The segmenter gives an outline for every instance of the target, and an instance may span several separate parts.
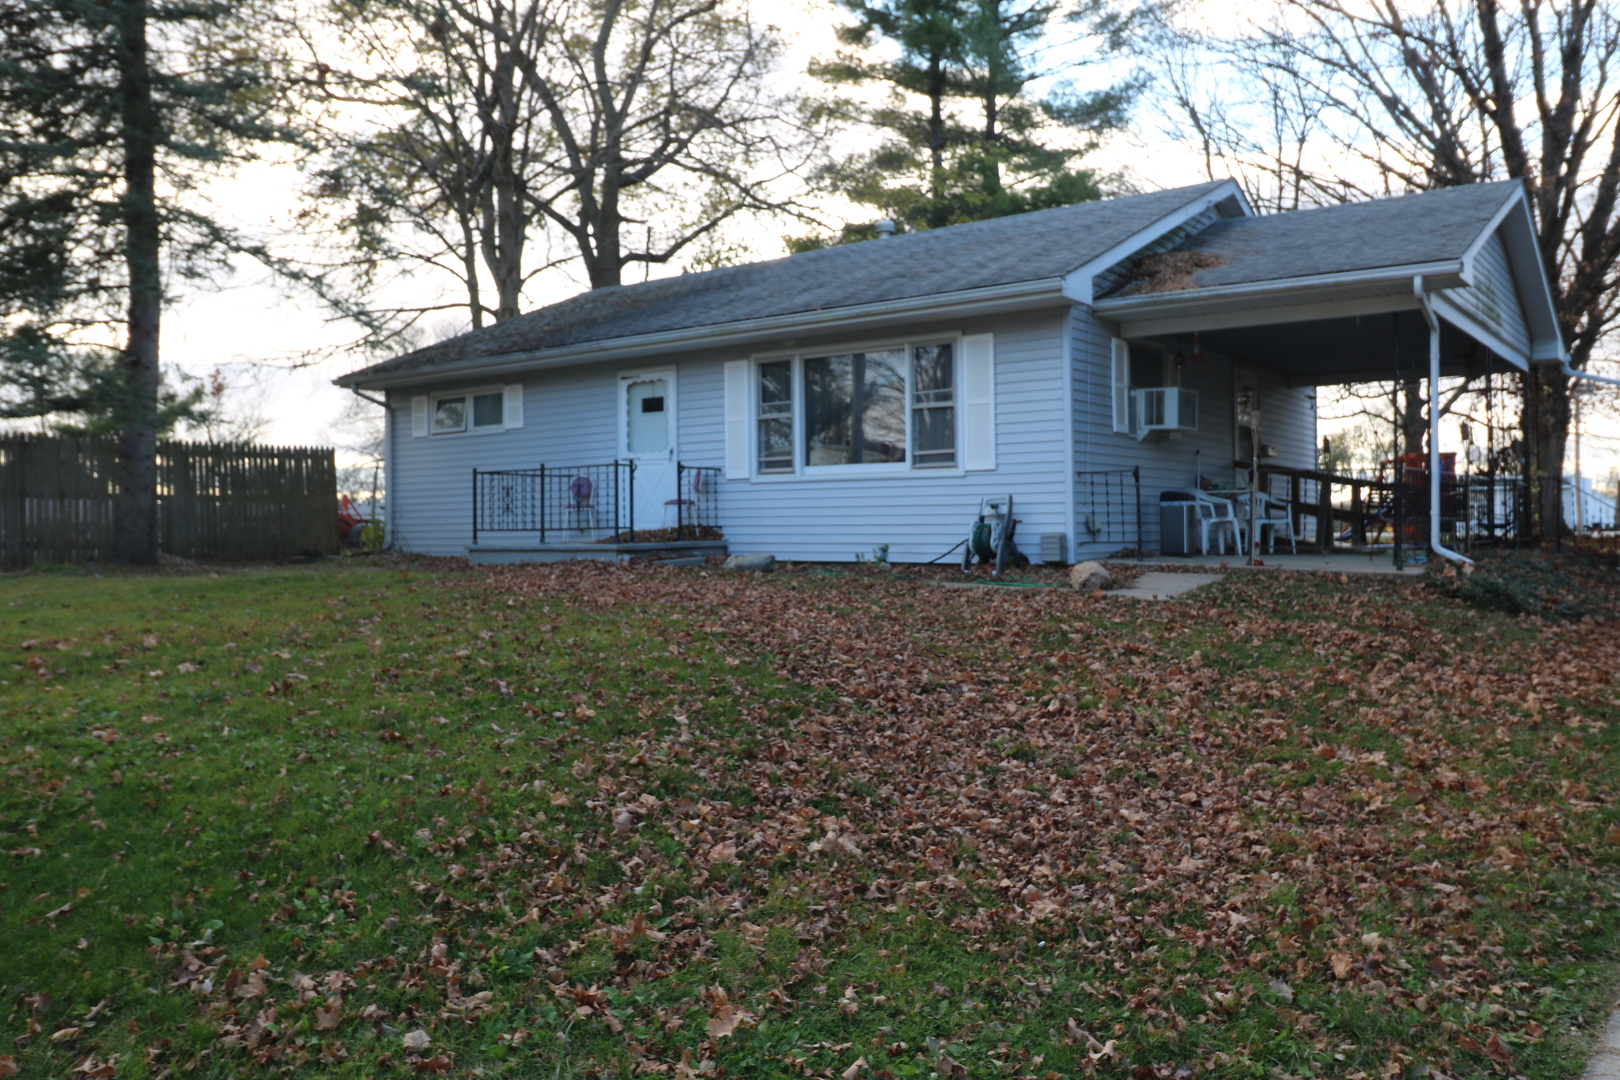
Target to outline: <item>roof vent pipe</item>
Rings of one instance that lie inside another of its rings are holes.
[[[885,239],[893,235],[896,230],[896,225],[894,221],[885,219],[876,222],[873,227],[879,239]]]

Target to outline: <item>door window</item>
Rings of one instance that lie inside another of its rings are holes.
[[[627,453],[636,456],[666,455],[670,449],[668,394],[668,380],[660,378],[627,383]]]

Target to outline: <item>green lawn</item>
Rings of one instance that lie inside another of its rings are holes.
[[[405,1075],[839,1077],[1577,1077],[1587,1032],[1609,1005],[1620,919],[1620,813],[1615,800],[1620,623],[1549,624],[1474,611],[1414,583],[1230,577],[1196,601],[1154,605],[1035,589],[946,590],[916,572],[798,570],[765,578],[580,566],[474,573],[445,562],[0,577],[0,982],[0,1077],[245,1077],[273,1071],[374,1078]]]

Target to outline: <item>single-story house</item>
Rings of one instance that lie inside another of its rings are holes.
[[[764,551],[795,560],[851,560],[885,546],[892,561],[930,561],[963,539],[984,497],[1013,497],[1021,548],[1038,559],[1071,560],[1158,542],[1158,496],[1210,477],[1228,485],[1251,459],[1309,470],[1316,462],[1315,387],[1328,384],[1520,368],[1564,355],[1523,187],[1511,181],[1280,214],[1256,215],[1234,182],[1218,181],[794,254],[786,258],[593,291],[347,374],[337,384],[386,395],[389,537],[402,550],[504,560],[576,555],[579,541],[697,521],[720,527],[732,552]]]

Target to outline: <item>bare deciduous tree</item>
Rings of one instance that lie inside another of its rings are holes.
[[[1224,20],[1226,10],[1189,5],[1156,41],[1166,65],[1171,114],[1193,134],[1211,174],[1236,174],[1264,207],[1285,208],[1508,178],[1524,180],[1536,213],[1540,257],[1553,285],[1563,339],[1575,368],[1585,367],[1620,317],[1620,100],[1613,70],[1620,59],[1620,14],[1602,0],[1481,0],[1460,6],[1385,0],[1353,5],[1337,0],[1274,0],[1231,34],[1198,27],[1201,15]],[[1561,526],[1560,486],[1571,412],[1570,381],[1556,366],[1535,365],[1523,379],[1525,441],[1534,475],[1544,478],[1538,507],[1545,536]]]
[[[312,82],[332,107],[326,128],[334,137],[315,184],[329,221],[346,240],[350,269],[361,291],[378,291],[397,271],[432,268],[459,281],[462,295],[452,300],[379,310],[395,332],[433,311],[465,307],[474,328],[518,314],[525,288],[537,273],[577,259],[591,288],[620,284],[628,267],[669,263],[738,215],[789,208],[783,185],[819,146],[816,134],[768,84],[778,49],[772,32],[719,0],[376,0],[363,4],[339,0],[330,7],[332,38],[311,34]],[[364,62],[344,70],[326,59],[321,43],[335,40]],[[557,258],[533,258],[535,247],[556,240]]]
[[[513,6],[497,0],[469,0],[462,8],[470,17],[453,16],[443,5],[406,0],[364,5],[339,1],[330,8],[331,24],[312,30],[309,39],[313,100],[325,103],[326,156],[314,174],[313,205],[328,218],[344,245],[359,294],[374,294],[396,274],[431,268],[457,280],[462,295],[450,301],[377,309],[380,325],[399,332],[430,312],[461,308],[474,328],[518,314],[523,288],[539,268],[524,265],[535,215],[527,187],[546,168],[555,142],[540,106],[523,88],[516,57],[539,50],[543,33],[540,5]],[[343,66],[325,60],[327,46],[350,62]]]

